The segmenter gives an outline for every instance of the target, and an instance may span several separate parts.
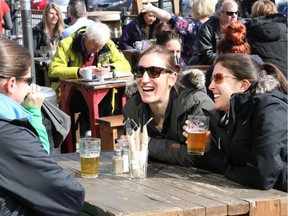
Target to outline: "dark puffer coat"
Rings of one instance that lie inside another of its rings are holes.
[[[218,166],[218,170],[222,169],[223,174],[228,178],[245,185],[260,189],[266,189],[275,188],[283,191],[287,191],[287,139],[288,135],[287,130],[287,96],[275,89],[279,82],[273,77],[268,75],[258,83],[255,94],[251,91],[232,95],[230,103],[229,120],[229,124],[225,126],[220,122],[223,115],[218,111],[205,111],[205,115],[210,116],[210,129],[213,136],[213,145],[211,150],[212,156],[208,153],[202,158],[203,162],[199,166],[214,172],[214,168]],[[225,160],[215,162],[215,152],[225,155]],[[208,160],[212,158],[214,161],[213,165]]]
[[[288,35],[287,26],[287,19],[284,15],[278,14],[269,14],[271,15],[262,16],[253,18],[252,20],[246,23],[247,31],[247,38],[249,43],[251,47],[252,54],[256,54],[260,56],[264,62],[268,62],[272,63],[278,67],[282,72],[288,79],[287,70],[287,39]]]

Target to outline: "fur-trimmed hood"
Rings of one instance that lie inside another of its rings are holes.
[[[262,94],[266,92],[271,92],[276,89],[277,89],[279,85],[279,81],[272,75],[266,75],[262,77],[261,77],[256,86],[255,94]]]
[[[180,88],[178,89],[184,89],[189,88],[198,89],[206,92],[205,87],[205,75],[202,70],[196,69],[190,69],[183,72],[183,73],[178,75],[178,80],[180,84]],[[138,91],[137,85],[135,80],[132,81],[127,83],[126,86],[125,92],[128,97],[130,97]]]

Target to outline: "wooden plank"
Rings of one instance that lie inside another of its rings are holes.
[[[187,168],[173,165],[156,163],[149,163],[148,176],[146,180],[142,181],[130,181],[127,174],[115,175],[111,174],[111,160],[113,152],[101,152],[99,177],[96,179],[78,179],[85,187],[86,192],[86,197],[85,201],[92,206],[90,212],[85,208],[90,215],[91,212],[100,215],[123,215],[127,214],[132,215],[190,215],[194,216],[211,215],[247,215],[256,216],[260,215],[283,216],[287,216],[287,193],[275,190],[256,190],[236,183],[219,175],[193,168]],[[80,176],[79,154],[64,154],[57,158],[61,166],[73,173],[76,177]]]
[[[279,216],[281,212],[281,207],[280,200],[268,200],[263,198],[263,200],[260,200],[258,199],[254,201],[252,200],[250,200],[250,216]]]
[[[288,214],[288,196],[283,196],[285,197],[281,197],[280,201],[281,209],[281,214],[279,215],[283,216],[287,216]]]

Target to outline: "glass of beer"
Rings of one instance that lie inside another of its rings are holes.
[[[81,177],[86,178],[94,178],[98,177],[99,167],[99,160],[101,148],[101,140],[98,138],[80,138],[79,141],[80,165],[81,163]]]
[[[189,124],[187,126],[188,137],[187,140],[187,150],[188,154],[197,155],[203,155],[205,149],[207,137],[207,131],[209,127],[209,118],[205,116],[202,116],[188,115]]]

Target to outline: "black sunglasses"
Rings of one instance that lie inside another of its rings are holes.
[[[162,72],[171,73],[172,73],[172,71],[168,69],[163,68],[154,66],[149,67],[137,66],[132,70],[133,75],[134,74],[136,78],[142,78],[144,73],[145,73],[145,71],[147,72],[149,77],[152,78],[158,78]]]
[[[213,80],[216,84],[220,84],[223,83],[225,78],[229,78],[236,79],[238,78],[231,76],[225,74],[219,73],[215,74],[214,74],[211,80]]]
[[[232,11],[222,11],[222,13],[226,13],[227,16],[232,16],[235,15],[233,14],[238,15],[238,11],[234,12]]]
[[[27,78],[23,77],[16,77],[15,76],[16,80],[20,80],[26,83],[30,86],[32,84],[33,80],[33,76]],[[0,78],[2,79],[6,79],[13,78],[11,76],[1,75],[0,74]]]

